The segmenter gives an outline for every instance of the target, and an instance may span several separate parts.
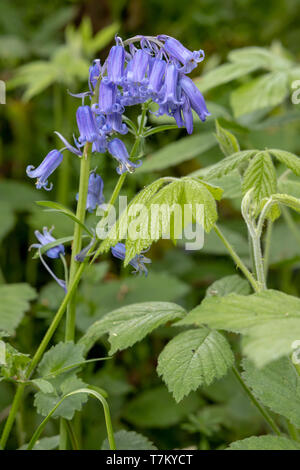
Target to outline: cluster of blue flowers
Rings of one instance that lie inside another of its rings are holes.
[[[126,107],[152,101],[158,105],[156,115],[160,116],[165,114],[174,118],[178,127],[184,127],[190,135],[193,131],[193,109],[203,122],[209,114],[203,96],[188,75],[205,58],[202,50],[192,52],[183,46],[178,40],[166,35],[160,35],[156,37],[137,36],[123,42],[121,38],[116,37],[116,44],[112,47],[106,60],[102,66],[99,59],[95,60],[89,70],[89,91],[72,96],[82,98],[82,104],[77,108],[76,117],[79,135],[71,145],[60,133],[56,133],[63,143],[65,148],[51,150],[40,165],[36,169],[31,165],[26,168],[27,176],[37,179],[36,188],[50,191],[54,185],[48,183],[48,178],[62,162],[63,158],[62,152],[66,149],[79,157],[83,157],[83,147],[89,142],[92,152],[103,153],[107,152],[118,161],[117,173],[132,172],[141,165],[142,161],[131,161],[125,145],[115,134],[125,135],[129,130],[123,118]],[[103,203],[103,180],[94,171],[90,174],[86,209],[91,212],[99,205]],[[138,271],[148,272],[143,264],[151,261],[140,255],[129,263]],[[118,244],[111,250],[114,256],[121,259],[125,258],[125,245]],[[47,255],[55,258],[61,255],[61,248],[48,250]],[[47,238],[53,238],[49,232],[45,232],[43,237],[40,233],[37,237],[43,246]],[[84,103],[86,98],[91,100],[90,106]]]

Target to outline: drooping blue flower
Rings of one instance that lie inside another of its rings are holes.
[[[102,80],[99,87],[99,100],[98,105],[96,108],[96,112],[107,114],[114,112],[123,112],[124,108],[117,102],[117,85],[112,82],[108,83]]]
[[[52,235],[53,228],[49,230],[45,226],[43,229],[43,233],[42,233],[37,230],[34,233],[39,242],[39,244],[34,244],[30,247],[36,248],[40,248],[48,244],[56,241],[56,240]],[[46,251],[46,255],[50,258],[55,259],[60,257],[60,254],[64,255],[65,254],[65,250],[64,245],[60,244]]]
[[[63,159],[62,153],[55,149],[50,151],[39,166],[35,168],[31,165],[27,166],[26,171],[27,175],[31,178],[37,178],[36,185],[37,189],[43,188],[49,192],[53,186],[52,182],[48,187],[48,178],[55,170],[61,163]]]
[[[125,51],[122,45],[117,45],[112,47],[109,53],[106,64],[107,68],[107,76],[102,78],[104,81],[109,83],[111,82],[118,85],[122,84],[124,77],[125,52]]]
[[[101,64],[100,59],[95,59],[93,62],[92,66],[90,66],[89,71],[89,84],[90,90],[94,89],[100,76],[101,72]]]
[[[97,140],[98,134],[97,126],[95,117],[90,107],[86,105],[87,106],[82,106],[78,107],[76,114],[77,123],[80,135],[78,139],[80,144],[84,144],[87,142],[91,143]]]
[[[176,39],[172,37],[162,35],[157,37],[160,39],[165,39],[164,50],[169,54],[170,58],[173,58],[180,62],[182,65],[181,71],[185,73],[190,73],[197,65],[199,63],[204,59],[205,55],[203,50],[195,51],[191,51],[185,47]]]
[[[132,272],[135,274],[139,273],[140,274],[145,273],[146,277],[148,273],[148,270],[145,265],[146,264],[151,263],[151,260],[143,255],[144,251],[136,256],[128,263],[136,270]],[[113,256],[121,260],[125,260],[125,252],[126,254],[125,244],[120,242],[110,249],[113,255]]]
[[[146,75],[149,63],[150,56],[145,50],[139,49],[134,53],[133,57],[127,66],[126,73],[127,71],[126,78],[128,84],[137,85],[144,84],[147,82]]]
[[[34,233],[39,242],[30,246],[29,250],[32,248],[37,248],[38,250],[39,256],[42,263],[46,269],[58,284],[59,286],[63,288],[65,292],[67,292],[66,283],[65,281],[57,277],[48,265],[44,259],[41,253],[41,248],[46,245],[50,243],[57,241],[51,234],[53,230],[53,228],[49,230],[45,227],[43,227],[43,234],[36,230]],[[46,251],[47,256],[52,259],[56,259],[65,254],[64,245],[60,244],[53,247]]]
[[[128,153],[124,143],[120,139],[116,138],[108,142],[108,150],[111,155],[119,161],[119,166],[116,170],[119,175],[123,174],[127,171],[130,173],[134,172],[135,169],[139,167],[142,163],[140,160],[135,163],[130,161]]]
[[[119,133],[123,135],[127,133],[128,131],[126,124],[122,122],[122,113],[118,113],[114,112],[116,113],[112,113],[107,116],[107,126],[109,126],[111,130]]]
[[[207,116],[211,115],[210,114],[206,106],[205,101],[203,96],[192,80],[188,77],[183,74],[180,80],[180,85],[190,103],[191,106],[198,115],[201,120],[205,121]]]
[[[148,86],[147,88],[150,96],[154,99],[158,96],[163,84],[163,80],[166,68],[166,63],[164,60],[158,59],[154,59],[154,60],[151,65],[151,73],[150,73]]]
[[[158,101],[160,107],[159,114],[164,114],[164,113],[172,115],[172,113],[176,107],[181,105],[183,102],[180,98],[179,93],[180,95],[179,80],[179,75],[178,70],[174,64],[169,64],[166,69],[165,82],[162,89],[161,97]]]
[[[86,208],[88,212],[93,212],[96,208],[97,206],[102,204],[104,202],[103,189],[104,184],[102,179],[100,175],[96,174],[95,172],[91,172],[90,177],[89,175],[88,192],[87,197]],[[78,193],[76,196],[76,200],[78,200]]]

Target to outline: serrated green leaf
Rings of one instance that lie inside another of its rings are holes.
[[[221,126],[217,120],[216,121],[216,137],[218,141],[221,151],[225,154],[223,155],[228,156],[234,153],[236,153],[240,151],[240,147],[238,142],[235,136],[230,132]]]
[[[263,151],[256,154],[251,161],[243,176],[243,181],[242,185],[243,193],[246,194],[252,188],[252,196],[257,208],[259,208],[263,199],[270,196],[276,192],[277,188],[277,181],[276,172],[271,158],[268,152]],[[280,211],[278,205],[273,205],[269,215],[273,221],[280,216]]]
[[[217,163],[206,168],[202,169],[197,172],[197,176],[202,176],[209,181],[214,178],[219,178],[232,172],[245,162],[251,159],[259,150],[244,150],[246,151],[241,151],[233,154],[223,159]]]
[[[283,204],[284,205],[296,211],[296,212],[300,212],[300,199],[294,197],[287,194],[273,194],[270,199],[275,203]],[[262,206],[263,206],[265,201],[262,201]],[[272,205],[271,208],[272,210]]]
[[[69,375],[60,376],[50,381],[55,390],[54,392],[48,393],[44,393],[40,391],[35,394],[34,405],[37,408],[37,412],[43,416],[47,416],[51,411],[60,401],[63,397],[69,393],[82,388],[87,385],[75,375]],[[53,417],[62,417],[69,420],[73,418],[75,411],[79,411],[82,409],[82,405],[88,400],[88,395],[83,393],[70,396],[66,398],[53,414]]]
[[[54,391],[54,387],[53,386],[49,381],[42,379],[34,379],[30,381],[37,386],[41,391],[42,392],[46,394],[48,393],[52,393]]]
[[[42,377],[47,376],[54,374],[61,369],[80,363],[84,362],[83,347],[70,341],[64,343],[61,342],[49,349],[44,355],[39,365],[37,370],[38,374]]]
[[[197,135],[186,137],[165,146],[160,150],[146,158],[143,162],[143,164],[137,171],[138,173],[154,171],[160,170],[171,167],[195,157],[215,146],[216,142],[213,135],[209,132],[204,132]]]
[[[150,440],[146,437],[133,431],[122,430],[115,433],[114,436],[116,444],[116,448],[119,450],[155,450],[157,449]],[[105,439],[102,445],[101,450],[110,450],[110,445],[109,447],[108,439]]]
[[[60,437],[58,434],[57,436],[47,437],[42,438],[37,441],[32,450],[53,450],[57,448],[59,444],[59,441]],[[27,450],[27,448],[28,444],[24,444],[17,450]]]
[[[268,363],[292,352],[292,342],[300,338],[300,299],[272,289],[247,296],[232,294],[225,297],[213,297],[207,298],[197,307],[188,314],[184,319],[179,321],[177,325],[195,324],[200,326],[206,324],[213,328],[226,330],[246,335],[242,343],[244,353],[255,362],[256,366],[262,367]]]
[[[23,283],[18,284],[0,285],[0,296],[1,300],[0,311],[0,330],[4,330],[12,335],[22,319],[24,314],[30,307],[29,301],[30,301],[36,298],[36,292],[29,284]]]
[[[102,319],[95,323],[90,327],[81,343],[92,340],[94,342],[105,333],[109,332],[109,339],[111,346],[110,354],[114,354],[117,350],[121,350],[131,346],[145,337],[149,333],[161,325],[184,316],[185,310],[177,304],[166,302],[145,302],[126,306],[109,313]]]
[[[178,335],[168,343],[160,355],[158,361],[158,374],[162,376],[168,388],[173,394],[176,401],[179,402],[185,396],[202,385],[208,385],[216,379],[221,378],[234,363],[234,357],[230,347],[225,337],[216,331],[212,331],[207,328],[201,328],[184,332]]]
[[[199,398],[195,394],[191,394],[178,404],[175,401],[172,396],[165,387],[160,386],[140,393],[139,395],[128,403],[123,411],[122,416],[129,422],[141,428],[167,428],[176,424],[181,421],[184,417],[198,409],[200,402]]]
[[[251,389],[256,398],[273,411],[287,418],[296,426],[300,427],[300,378],[292,362],[286,356],[260,369],[256,368],[254,364],[248,360],[243,361],[243,365],[244,371],[242,375],[246,383]]]
[[[289,168],[292,172],[298,176],[300,176],[300,158],[294,154],[287,151],[275,149],[271,149],[267,151],[275,156],[278,160]]]
[[[216,296],[221,297],[225,296],[231,293],[234,293],[242,295],[248,295],[251,291],[250,286],[247,280],[243,279],[238,275],[233,275],[227,276],[221,279],[216,281],[210,285],[206,292],[206,297],[212,297]]]
[[[234,113],[235,117],[250,113],[263,108],[273,107],[281,103],[286,97],[288,92],[287,79],[287,74],[284,72],[272,72],[259,77],[243,85],[232,92],[230,100]]]
[[[229,446],[227,450],[300,450],[300,445],[296,442],[292,440],[285,437],[266,435],[268,436],[254,436],[238,441],[234,442]]]

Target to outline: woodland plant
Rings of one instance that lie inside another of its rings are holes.
[[[183,127],[192,135],[195,120],[204,122],[210,114],[199,88],[204,89],[212,78],[205,76],[198,87],[189,75],[205,57],[202,50],[192,52],[171,36],[161,35],[155,37],[137,36],[124,41],[118,37],[105,62],[95,60],[89,70],[88,90],[72,95],[80,102],[76,114],[77,128],[72,141],[55,130],[64,148],[50,150],[38,167],[28,166],[26,171],[29,178],[36,179],[36,189],[51,191],[53,174],[65,158],[64,151],[68,150],[80,165],[76,213],[56,202],[40,201],[38,205],[60,212],[74,222],[73,236],[55,239],[52,227],[40,227],[34,232],[37,240],[31,247],[65,294],[62,302],[36,352],[32,358],[14,349],[8,341],[9,329],[3,332],[0,348],[1,379],[16,383],[16,393],[2,433],[1,448],[5,447],[24,397],[25,387],[37,388],[34,401],[38,413],[44,417],[27,445],[27,449],[33,449],[50,418],[60,417],[60,449],[79,448],[74,421],[75,412],[80,412],[90,395],[103,405],[109,449],[132,448],[136,434],[126,431],[113,432],[107,393],[99,387],[85,383],[78,375],[88,364],[108,358],[87,358],[90,350],[103,335],[108,334],[111,347],[109,355],[130,347],[159,326],[167,324],[172,332],[172,338],[159,355],[157,370],[177,402],[200,387],[205,387],[233,372],[236,378],[236,387],[242,387],[267,424],[269,433],[263,436],[255,436],[230,444],[231,449],[300,449],[300,415],[296,405],[299,398],[300,370],[297,353],[300,339],[300,301],[296,297],[268,288],[268,273],[272,225],[284,213],[292,230],[298,230],[289,209],[300,213],[300,199],[282,190],[291,173],[300,176],[300,159],[292,153],[279,149],[242,150],[235,136],[216,121],[216,138],[224,155],[223,159],[215,164],[184,177],[163,177],[155,180],[135,195],[117,219],[111,218],[125,181],[143,168],[145,139],[155,134]],[[188,224],[199,224],[206,233],[213,231],[223,244],[244,278],[237,275],[225,277],[210,287],[204,300],[190,312],[172,302],[140,302],[111,311],[89,326],[85,334],[77,340],[75,333],[78,285],[86,269],[107,251],[134,269],[133,274],[147,275],[152,260],[145,255],[153,242],[165,237],[166,231],[176,244],[180,234]],[[234,173],[243,189],[241,209],[249,239],[249,257],[240,257],[218,224],[217,201],[222,200],[224,179]],[[117,163],[116,172],[119,176],[107,205],[102,194],[106,182],[92,165],[92,159],[113,158]],[[283,69],[293,74],[293,64],[279,58],[268,79],[288,83],[288,74],[282,79]],[[239,351],[234,355],[231,338],[223,331],[242,335],[241,350],[245,358],[239,365]],[[47,349],[66,312],[65,340]],[[125,114],[130,106],[141,106],[141,111],[135,123]],[[154,205],[167,207],[168,217],[154,216],[152,210]],[[249,60],[240,67],[240,75],[254,71],[255,65]],[[91,226],[87,223],[86,214],[97,211],[97,225]],[[154,449],[153,445],[143,436],[139,436],[139,448]],[[271,52],[256,52],[256,60],[270,62]],[[133,144],[129,152],[124,142],[124,134],[131,134]],[[151,118],[155,122],[163,116],[168,123],[155,126],[149,125]],[[68,266],[65,246],[71,242],[71,258]],[[278,179],[276,161],[286,167]],[[226,70],[218,75],[220,84],[226,82]],[[136,229],[134,237],[128,229],[131,223]],[[107,236],[100,238],[99,233],[105,227]],[[50,267],[47,258],[59,261]],[[186,205],[190,210],[185,218]],[[176,213],[174,206],[183,210]]]

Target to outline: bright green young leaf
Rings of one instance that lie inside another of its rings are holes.
[[[232,294],[225,297],[211,297],[206,299],[183,319],[175,325],[183,325],[192,324],[200,326],[204,324],[216,329],[222,329],[246,335],[243,341],[243,349],[245,354],[254,361],[257,366],[262,367],[268,363],[292,352],[292,343],[300,338],[300,299],[275,290],[269,290],[247,296]]]
[[[1,300],[0,309],[0,330],[4,330],[12,335],[22,319],[24,314],[30,307],[29,301],[36,299],[36,291],[28,284],[20,283],[18,284],[0,285],[0,296]]]
[[[204,132],[189,137],[185,137],[177,141],[165,146],[152,155],[147,158],[137,172],[147,172],[160,170],[171,167],[195,157],[215,146],[216,142],[214,136],[209,132]]]
[[[256,398],[265,405],[269,407],[274,412],[284,416],[296,426],[300,427],[300,378],[291,360],[286,357],[282,358],[269,364],[261,369],[256,368],[254,364],[248,360],[244,360],[243,365],[244,371],[242,375],[246,383],[251,389]]]
[[[234,357],[230,347],[227,341],[223,335],[216,331],[209,330],[207,327],[183,332],[170,341],[159,356],[157,372],[162,376],[168,388],[173,394],[176,401],[179,402],[185,396],[202,385],[208,385],[216,379],[220,378],[225,375],[228,370],[234,363]]]
[[[276,192],[277,188],[277,181],[276,172],[271,158],[268,152],[263,151],[256,154],[254,158],[250,162],[248,167],[244,174],[242,186],[243,192],[245,194],[252,188],[252,196],[257,208],[259,208],[263,199],[270,196]],[[273,221],[280,215],[280,213],[278,206],[274,205],[271,210],[270,216]]]
[[[218,141],[220,147],[225,156],[228,156],[234,153],[236,153],[240,151],[239,143],[234,135],[219,124],[218,120],[216,120],[216,137]]]
[[[157,449],[150,440],[146,437],[133,431],[122,430],[115,433],[114,432],[114,436],[116,444],[116,448],[119,450],[155,450]],[[110,450],[108,439],[105,439],[102,445],[101,450]]]
[[[300,450],[300,444],[292,440],[285,437],[267,435],[265,436],[254,436],[238,441],[232,443],[228,448],[228,450],[290,450]]]
[[[91,342],[96,342],[104,333],[108,332],[111,346],[110,354],[114,354],[118,350],[126,349],[142,339],[152,331],[161,325],[184,316],[185,310],[177,304],[166,302],[145,302],[126,306],[111,312],[106,315],[101,319],[92,325],[79,343],[87,345]]]
[[[300,199],[294,197],[287,194],[274,194],[271,196],[271,200],[276,204],[280,204],[284,205],[297,212],[300,212]],[[262,201],[262,206],[264,202],[265,201]],[[272,210],[272,205],[271,208]]]
[[[219,178],[230,173],[239,168],[239,166],[252,158],[259,150],[244,150],[246,151],[241,151],[233,154],[223,159],[217,163],[208,167],[197,172],[197,176],[201,176],[205,177],[208,181],[214,178]]]
[[[278,160],[289,168],[292,172],[298,176],[300,176],[300,158],[294,154],[291,153],[287,151],[275,149],[271,149],[267,151],[276,157],[277,161]]]
[[[286,98],[288,91],[287,80],[287,76],[285,72],[272,72],[259,77],[243,85],[235,90],[231,94],[231,105],[236,117],[261,109],[275,106],[281,103]]]

